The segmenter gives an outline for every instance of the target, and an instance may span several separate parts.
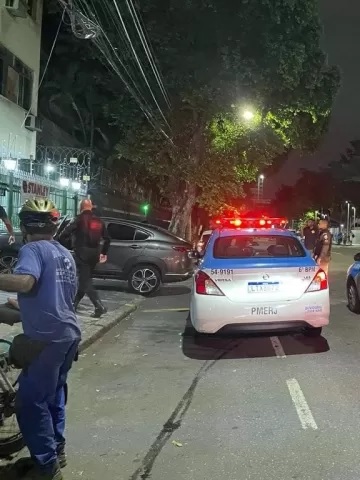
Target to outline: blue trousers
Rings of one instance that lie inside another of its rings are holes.
[[[31,456],[43,470],[51,469],[57,461],[57,450],[65,444],[64,432],[65,426],[66,384],[68,374],[77,352],[79,340],[68,342],[55,342],[47,345],[38,358],[24,371],[19,376],[19,386],[16,399],[16,406],[17,418],[20,429]]]

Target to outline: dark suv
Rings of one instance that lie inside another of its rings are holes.
[[[144,295],[148,295],[156,291],[162,283],[178,282],[183,281],[191,277],[193,272],[193,262],[189,255],[192,248],[190,244],[184,240],[177,237],[166,230],[150,224],[127,220],[111,218],[103,218],[111,238],[111,244],[108,254],[107,263],[97,265],[95,276],[99,278],[126,280],[131,291]],[[0,273],[9,273],[16,263],[19,249],[22,244],[22,237],[21,233],[16,233],[16,243],[10,246],[7,243],[8,235],[0,233]],[[59,232],[67,225],[70,219],[64,219]]]

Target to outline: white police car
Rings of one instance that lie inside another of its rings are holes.
[[[197,331],[203,333],[215,333],[228,326],[235,326],[245,330],[265,330],[301,328],[311,335],[316,336],[321,334],[322,327],[328,324],[330,311],[329,292],[327,276],[305,250],[296,235],[281,227],[287,224],[285,220],[271,218],[224,220],[223,225],[214,231],[210,239],[204,256],[194,277],[190,310],[192,324]]]

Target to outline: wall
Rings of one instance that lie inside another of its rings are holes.
[[[35,20],[31,17],[23,18],[14,17],[4,8],[5,0],[0,0],[0,43],[23,62],[28,67],[33,71],[33,89],[31,113],[37,115],[37,96],[39,79],[40,61],[41,27],[42,9],[42,0],[37,0]],[[22,126],[27,112],[22,108],[4,97],[0,95],[0,157],[9,156],[25,158],[29,158],[32,154],[35,158],[36,148],[36,133],[28,131],[25,127]]]

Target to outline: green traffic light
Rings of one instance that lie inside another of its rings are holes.
[[[142,206],[143,211],[146,216],[149,210],[149,207],[151,207],[147,204],[146,204]]]

